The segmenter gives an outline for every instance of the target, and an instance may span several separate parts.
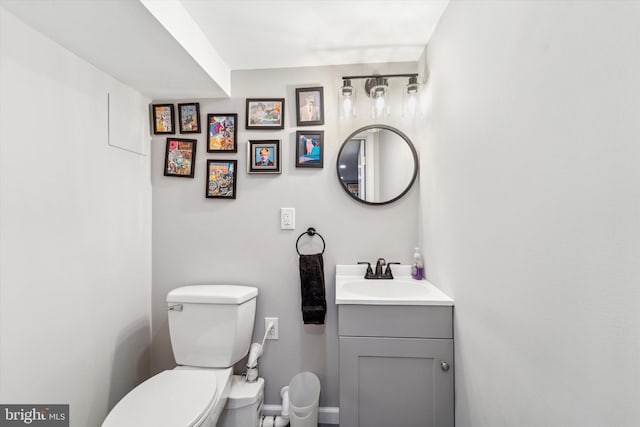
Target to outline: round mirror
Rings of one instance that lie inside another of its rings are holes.
[[[390,203],[402,197],[411,187],[417,175],[418,167],[418,160],[414,146],[406,135],[392,127],[378,124],[363,127],[357,130],[346,139],[341,148],[337,160],[337,174],[342,187],[350,196],[363,203],[378,205]]]

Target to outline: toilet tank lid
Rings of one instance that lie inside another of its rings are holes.
[[[241,304],[251,299],[255,298],[258,294],[258,289],[250,286],[232,285],[191,285],[177,288],[169,292],[167,299],[167,303],[188,303],[231,304]]]

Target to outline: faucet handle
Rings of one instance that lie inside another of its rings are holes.
[[[384,275],[388,277],[387,278],[393,279],[393,275],[391,269],[391,265],[394,264],[399,265],[402,263],[398,262],[388,262],[387,265]]]
[[[369,278],[369,277],[373,276],[373,271],[370,262],[362,262],[358,261],[357,264],[367,264],[367,269],[365,274],[365,278]]]

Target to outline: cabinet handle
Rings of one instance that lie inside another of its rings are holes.
[[[446,371],[450,370],[448,369],[450,368],[448,363],[444,361],[441,361],[440,364],[442,370],[446,372]]]

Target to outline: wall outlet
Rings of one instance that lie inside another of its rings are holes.
[[[281,229],[291,229],[291,230],[295,229],[295,208],[281,208]]]
[[[265,331],[267,330],[268,326],[272,321],[273,323],[273,327],[266,336],[267,341],[268,340],[275,340],[279,339],[278,317],[265,317]]]

